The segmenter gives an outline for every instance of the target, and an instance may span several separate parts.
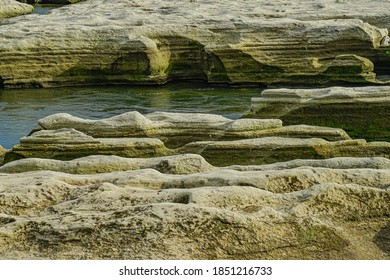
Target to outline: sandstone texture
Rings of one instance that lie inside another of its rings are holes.
[[[38,259],[255,259],[390,259],[390,253],[388,240],[390,205],[389,181],[390,177],[389,169],[371,169],[370,159],[361,159],[361,163],[366,162],[368,167],[337,169],[305,167],[296,169],[258,171],[240,171],[225,169],[182,175],[164,174],[152,169],[148,169],[86,175],[67,174],[53,171],[36,171],[13,174],[0,173],[0,222],[0,258]],[[372,159],[377,162],[386,159]]]
[[[7,18],[15,17],[15,16],[27,14],[31,13],[33,11],[33,7],[29,5],[19,3],[14,0],[3,0],[1,1],[0,2],[0,20]]]
[[[85,120],[66,114],[56,114],[39,120],[39,127],[6,154],[7,163],[0,167],[0,258],[5,259],[390,259],[389,225],[390,207],[390,143],[384,142],[369,143],[364,140],[351,140],[345,132],[339,129],[304,126],[283,126],[279,119],[255,119],[231,120],[218,115],[202,114],[165,113],[158,112],[144,115],[135,112],[129,112],[112,118],[100,120]],[[291,137],[287,132],[281,137],[283,129],[295,135],[301,134],[301,138]],[[333,140],[322,139],[319,135],[334,136]],[[191,141],[191,137],[212,140]],[[274,131],[278,136],[269,137]]]
[[[5,155],[7,151],[8,150],[4,149],[0,144],[0,166],[3,161]]]
[[[86,120],[62,113],[49,116],[38,121],[39,126],[28,136],[21,138],[19,143],[5,156],[5,162],[23,158],[41,158],[67,160],[93,155],[110,155],[139,158],[156,157],[185,154],[189,153],[202,155],[212,165],[222,166],[238,164],[247,165],[256,165],[286,161],[298,158],[305,159],[323,159],[335,157],[390,157],[390,142],[368,142],[364,140],[353,140],[342,130],[333,128],[315,127],[303,125],[293,126],[283,126],[281,121],[277,119],[249,119],[231,120],[219,115],[191,113],[175,113],[157,112],[143,116],[139,113],[134,111],[107,119],[99,120]]]
[[[23,3],[34,4],[73,4],[82,1],[86,1],[84,0],[16,0]]]
[[[311,1],[237,1],[231,2],[202,0],[177,2],[165,0],[146,1],[106,0],[89,0],[57,9],[44,16],[32,15],[6,21],[0,28],[0,83],[4,88],[99,84],[158,84],[180,80],[201,80],[214,83],[254,83],[269,84],[278,83],[317,84],[346,82],[361,83],[383,83],[389,79],[376,79],[376,75],[386,77],[389,73],[388,15],[389,3],[378,3],[374,1],[358,1],[338,3],[333,0],[324,0],[319,3]]]
[[[286,88],[274,89],[267,89],[262,92],[260,97],[252,98],[251,110],[245,115],[249,117],[272,118],[279,118],[286,124],[292,125],[305,123],[306,124],[322,126],[339,127],[347,131],[350,136],[355,138],[358,137],[373,141],[390,141],[390,124],[387,120],[390,116],[390,87],[386,86],[374,87],[335,87],[315,89],[290,89]]]

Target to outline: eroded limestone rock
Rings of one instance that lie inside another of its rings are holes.
[[[89,156],[69,161],[65,161],[37,158],[28,158],[14,161],[0,167],[0,172],[5,173],[17,173],[41,170],[48,170],[76,174],[85,174],[104,173],[120,171],[153,168],[163,173],[184,174],[202,172],[214,170],[215,168],[205,161],[201,156],[193,154],[185,154],[181,155],[152,158],[126,158],[115,156]]]
[[[62,4],[60,5],[67,4],[72,4],[80,2],[86,0],[16,0],[23,3],[34,4]]]
[[[257,165],[291,160],[299,158],[302,159],[322,159],[336,157],[384,157],[388,158],[390,155],[390,143],[386,142],[376,142],[368,143],[364,140],[348,140],[332,142],[316,138],[305,139],[293,138],[271,137],[265,137],[261,138],[230,141],[212,141],[192,142],[177,150],[182,153],[196,153],[201,155],[210,163],[217,166],[223,166],[235,164],[249,165],[253,163]]]
[[[297,126],[283,127],[281,121],[277,119],[247,119],[231,120],[219,115],[194,113],[190,114],[186,113],[178,113],[156,112],[144,116],[135,111],[126,113],[106,119],[98,120],[93,120],[83,119],[64,113],[56,114],[43,118],[37,122],[43,129],[50,130],[56,130],[66,128],[72,128],[92,136],[101,138],[122,137],[146,137],[157,138],[161,140],[169,147],[179,147],[187,143],[199,140],[228,140],[268,136],[303,137],[301,138],[319,137],[330,140],[345,140],[350,138],[343,130],[323,127],[305,126]]]
[[[319,84],[337,82],[377,83],[374,71],[388,72],[389,57],[381,42],[388,34],[388,30],[371,25],[358,18],[366,19],[368,14],[387,20],[383,14],[385,9],[370,1],[358,1],[368,9],[351,9],[346,17],[351,19],[340,19],[338,9],[318,10],[314,19],[308,20],[302,1],[284,1],[271,4],[267,1],[237,1],[233,4],[222,1],[184,1],[179,4],[166,0],[153,1],[96,0],[83,2],[53,11],[44,17],[32,16],[10,20],[0,27],[0,81],[5,88],[97,84],[160,84],[175,80],[195,79],[217,83],[258,83],[267,84],[278,83]],[[269,19],[278,4],[292,9],[276,20]]]
[[[6,155],[5,162],[20,158],[31,158],[71,159],[91,155],[114,155],[126,157],[153,157],[191,153],[202,155],[207,161],[216,166],[262,164],[291,160],[296,158],[309,159],[340,157],[390,157],[390,143],[384,142],[373,142],[368,143],[364,140],[351,140],[343,130],[337,129],[300,125],[283,127],[281,121],[276,119],[242,119],[233,121],[218,115],[202,114],[162,113],[154,113],[143,116],[137,112],[129,112],[112,118],[100,120],[85,120],[66,114],[56,114],[40,120],[39,124],[43,129],[34,131],[30,136],[21,138],[20,143],[14,146],[11,152]]]
[[[6,154],[7,150],[5,149],[0,145],[0,166],[2,162],[3,162],[5,154]]]
[[[18,3],[17,1],[13,0],[2,0],[0,3],[0,20],[13,17],[20,15],[28,14],[32,12],[34,8],[30,5]]]
[[[0,236],[1,258],[100,259],[205,259],[293,259],[388,259],[390,255],[381,240],[380,232],[386,228],[390,211],[389,169],[351,169],[347,170],[306,168],[294,170],[246,172],[226,170],[187,175],[170,175],[151,170],[132,171],[89,175],[73,175],[55,172],[41,171],[16,174],[0,174]]]
[[[384,86],[379,87],[335,87],[316,89],[270,89],[264,90],[259,98],[252,98],[251,111],[246,115],[267,118],[279,118],[286,124],[306,124],[324,126],[337,127],[345,129],[351,137],[363,138],[373,141],[390,141],[390,127],[389,122],[382,121],[389,118],[390,98],[390,87]]]
[[[59,159],[72,159],[84,156],[93,155],[116,155],[126,157],[146,157],[161,156],[173,154],[170,150],[165,147],[163,142],[158,139],[152,138],[94,138],[76,130],[71,128],[65,128],[57,130],[44,130],[38,131],[27,137],[21,138],[20,143],[14,146],[11,152],[7,153],[5,159],[6,162],[17,158],[26,158],[33,157]]]

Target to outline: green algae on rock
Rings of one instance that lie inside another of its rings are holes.
[[[33,6],[19,3],[13,0],[2,0],[0,3],[0,20],[17,16],[31,13],[34,10]]]
[[[127,157],[155,157],[188,153],[200,154],[213,165],[222,166],[237,164],[264,164],[290,160],[298,158],[305,159],[322,159],[334,157],[390,157],[390,142],[376,142],[368,143],[364,140],[352,140],[343,130],[331,128],[304,126],[282,126],[282,122],[277,119],[247,119],[231,120],[220,115],[189,113],[175,113],[155,112],[144,116],[137,112],[131,112],[110,118],[99,120],[86,120],[62,113],[46,117],[38,121],[40,128],[35,130],[31,135],[20,139],[20,144],[15,145],[12,150],[6,154],[5,163],[20,158],[29,158],[33,157],[59,159],[71,159],[91,155],[113,155]]]
[[[185,80],[201,80],[213,83],[245,83],[268,84],[281,83],[304,84],[322,84],[348,82],[355,83],[383,83],[376,79],[376,71],[386,72],[387,56],[376,55],[382,47],[381,43],[388,34],[388,30],[374,26],[357,19],[337,19],[305,20],[286,18],[271,20],[262,14],[254,19],[253,12],[259,5],[258,1],[237,1],[229,6],[228,13],[214,12],[228,8],[223,1],[199,1],[195,3],[184,2],[179,5],[167,0],[163,0],[153,3],[137,0],[130,3],[124,0],[94,0],[67,6],[42,17],[22,20],[13,19],[0,27],[0,75],[3,88],[32,87],[42,87],[101,84],[162,84],[170,81]],[[27,23],[29,28],[23,28]]]
[[[247,117],[274,118],[280,118],[286,124],[292,125],[297,124],[304,124],[343,128],[352,138],[362,138],[372,141],[390,141],[390,123],[386,121],[390,116],[390,87],[386,86],[378,87],[337,87],[314,89],[269,89],[265,90],[261,93],[261,97],[252,98],[251,110],[246,115]]]

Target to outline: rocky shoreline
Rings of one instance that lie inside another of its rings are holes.
[[[191,1],[89,0],[55,9],[44,15],[19,15],[31,12],[32,6],[9,0],[0,3],[0,95],[12,88],[55,87],[93,85],[159,85],[174,81],[200,80],[210,83],[269,86],[253,99],[251,109],[236,121],[216,114],[159,112],[144,114],[134,111],[103,119],[84,119],[65,113],[53,114],[39,120],[36,126],[9,151],[0,146],[0,259],[381,259],[390,260],[390,110],[390,44],[388,14],[390,4],[358,0],[353,2],[328,0],[316,1]],[[57,1],[67,5],[80,1]]]
[[[388,244],[388,219],[390,211],[390,142],[367,143],[363,140],[352,140],[343,130],[306,126],[303,134],[300,126],[284,127],[278,119],[250,119],[230,120],[219,115],[172,113],[153,113],[144,116],[136,112],[130,112],[119,116],[101,120],[85,120],[66,114],[52,115],[40,120],[36,129],[5,155],[5,159],[10,162],[0,167],[1,191],[0,202],[1,216],[1,258],[90,259],[130,258],[135,259],[328,259],[388,259],[390,251]],[[272,132],[279,137],[261,137]],[[283,127],[290,133],[281,134]],[[322,136],[334,139],[312,138]]]

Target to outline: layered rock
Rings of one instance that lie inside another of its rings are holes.
[[[165,147],[163,142],[158,139],[152,138],[93,138],[74,129],[65,129],[55,130],[42,130],[20,140],[21,143],[13,147],[12,151],[6,154],[5,161],[8,161],[17,158],[34,157],[60,159],[72,159],[84,156],[93,155],[115,155],[127,157],[147,157],[160,156],[172,154],[170,150]]]
[[[0,3],[0,20],[13,17],[20,15],[28,14],[32,12],[34,8],[30,5],[24,4],[19,3],[14,0],[2,0]]]
[[[0,166],[3,161],[5,155],[7,151],[8,150],[4,149],[0,144]]]
[[[209,171],[216,169],[205,161],[203,157],[193,154],[180,155],[163,157],[143,158],[125,158],[117,156],[92,156],[84,157],[68,161],[63,161],[50,159],[34,158],[28,158],[14,161],[0,167],[0,172],[5,173],[18,173],[31,171],[46,170],[76,174],[83,174],[106,173],[120,171],[143,169],[151,168],[163,173],[184,174]]]
[[[88,175],[73,175],[56,172],[40,171],[15,174],[1,174],[0,217],[0,254],[1,258],[98,259],[336,259],[389,259],[390,253],[385,241],[390,211],[389,169],[354,169],[353,163],[349,169],[305,168],[285,170],[252,171],[216,170],[212,172],[183,175],[162,174],[152,169]],[[369,159],[360,159],[370,166],[376,165],[377,159],[371,164]]]
[[[382,43],[388,35],[388,30],[375,27],[358,19],[333,19],[308,21],[288,18],[269,19],[269,14],[263,8],[270,3],[261,4],[257,1],[237,1],[233,4],[222,1],[185,1],[179,4],[166,0],[153,1],[96,0],[83,2],[53,11],[44,17],[32,16],[10,21],[0,27],[0,80],[4,88],[96,84],[159,84],[174,80],[195,79],[218,83],[298,83],[313,84],[335,82],[376,82],[374,70],[383,75],[390,73],[388,66],[390,59],[387,53],[389,47]],[[371,3],[370,9],[378,10],[379,18],[384,8]],[[302,5],[301,1],[294,6]]]
[[[70,4],[77,3],[81,1],[86,1],[84,0],[16,0],[23,3],[36,4]]]
[[[92,136],[102,138],[127,137],[146,137],[157,138],[163,141],[168,147],[179,147],[187,143],[199,140],[229,140],[270,136],[300,137],[304,138],[319,137],[330,140],[343,140],[350,139],[348,135],[342,130],[323,127],[318,127],[301,125],[284,127],[279,119],[246,119],[232,120],[219,115],[193,113],[195,114],[181,113],[155,112],[144,116],[137,112],[133,111],[106,119],[98,120],[81,119],[65,113],[55,114],[39,120],[38,123],[40,127],[46,130],[54,130],[68,128],[72,128]]]
[[[20,158],[30,158],[71,159],[91,155],[113,155],[125,157],[153,157],[191,153],[199,154],[206,158],[210,163],[219,166],[223,166],[235,164],[260,164],[271,163],[299,158],[306,159],[315,158],[379,156],[387,158],[390,154],[390,143],[384,142],[378,142],[368,143],[364,140],[351,140],[343,130],[328,128],[305,126],[292,126],[283,127],[281,121],[277,119],[251,119],[231,120],[218,115],[204,114],[162,113],[157,112],[143,116],[137,112],[129,112],[112,118],[100,120],[85,120],[66,114],[57,114],[38,120],[39,126],[30,136],[21,138],[20,143],[14,146],[11,152],[7,153],[4,161],[8,162]]]
[[[189,143],[178,150],[183,153],[197,153],[201,155],[212,164],[219,166],[234,164],[240,164],[244,165],[251,164],[264,164],[290,160],[298,158],[303,159],[322,159],[334,157],[390,157],[390,143],[386,142],[376,142],[368,143],[364,140],[348,140],[332,142],[316,138],[307,139],[272,137],[261,138],[231,141],[206,141]]]
[[[358,137],[370,140],[379,140],[390,141],[390,126],[389,122],[383,121],[390,117],[390,87],[383,86],[381,87],[335,87],[316,89],[270,89],[264,90],[259,98],[252,98],[251,111],[246,115],[267,118],[280,118],[285,123],[290,125],[306,123],[305,124],[335,127],[340,127],[344,129],[353,137]]]

